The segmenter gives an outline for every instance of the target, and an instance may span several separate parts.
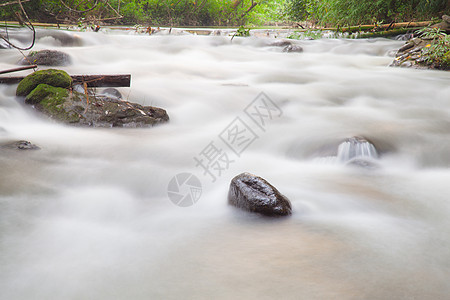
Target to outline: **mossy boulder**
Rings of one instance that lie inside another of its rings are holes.
[[[46,84],[39,84],[36,88],[27,95],[25,99],[25,103],[30,104],[36,104],[40,102],[49,96],[61,100],[67,97],[68,97],[68,93],[67,89],[56,87],[51,86]]]
[[[52,69],[36,72],[28,76],[20,82],[16,92],[17,96],[26,96],[25,103],[33,105],[35,109],[41,112],[53,120],[64,123],[81,126],[102,127],[146,127],[154,125],[158,123],[167,122],[169,118],[166,111],[160,108],[148,106],[144,106],[134,103],[123,101],[116,97],[109,97],[108,95],[98,96],[78,92],[74,89],[70,91],[66,88],[70,87],[72,83],[72,79],[66,72]]]
[[[40,84],[46,84],[50,86],[57,87],[66,88],[70,87],[72,83],[72,79],[65,71],[53,69],[48,69],[35,72],[29,75],[22,80],[19,84],[16,91],[16,96],[26,96],[36,88]]]
[[[167,113],[164,109],[148,106],[142,106],[138,104],[120,100],[115,98],[101,97],[97,97],[80,93],[75,91],[70,92],[66,89],[52,86],[45,84],[39,84],[25,99],[25,103],[34,105],[35,109],[41,112],[50,118],[56,121],[68,124],[80,126],[99,127],[146,127],[165,122],[169,120]]]

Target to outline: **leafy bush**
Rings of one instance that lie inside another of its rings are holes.
[[[450,36],[445,33],[438,28],[425,28],[418,31],[422,38],[431,41],[422,50],[421,56],[424,57],[426,62],[435,66],[443,69],[450,68]]]

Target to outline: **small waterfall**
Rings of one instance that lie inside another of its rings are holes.
[[[376,149],[373,144],[369,142],[365,139],[360,137],[353,137],[348,139],[344,142],[339,145],[338,150],[337,158],[339,162],[346,163],[354,159],[361,159],[365,160],[366,159],[371,160],[378,159],[378,154]]]

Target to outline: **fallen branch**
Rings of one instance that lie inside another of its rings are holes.
[[[0,3],[0,7],[11,5],[15,4],[19,4],[21,2],[17,1],[12,1],[10,2],[5,3],[1,4]],[[30,0],[21,0],[22,3],[32,1]]]
[[[125,75],[77,75],[71,76],[73,80],[73,84],[83,84],[84,81],[87,85],[87,87],[130,87],[131,81],[131,77],[130,73]],[[25,78],[23,75],[19,77],[0,77],[0,84],[16,84]]]
[[[37,65],[31,65],[27,66],[21,67],[11,69],[7,69],[7,70],[0,71],[0,74],[3,74],[15,72],[25,70],[37,68]]]

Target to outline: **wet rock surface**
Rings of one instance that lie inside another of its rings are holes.
[[[63,52],[55,50],[41,50],[39,51],[31,51],[26,57],[19,61],[19,65],[28,65],[32,64],[48,66],[64,66],[71,65],[72,61],[71,57],[67,54]]]
[[[255,175],[248,173],[242,173],[232,179],[229,190],[228,199],[229,204],[241,209],[251,212],[254,212],[273,217],[291,215],[291,210],[292,210],[290,201],[277,190],[277,189],[264,179]]]
[[[41,148],[36,145],[31,143],[31,142],[24,140],[18,140],[20,141],[16,141],[4,143],[0,145],[1,148],[15,150],[40,150]]]

